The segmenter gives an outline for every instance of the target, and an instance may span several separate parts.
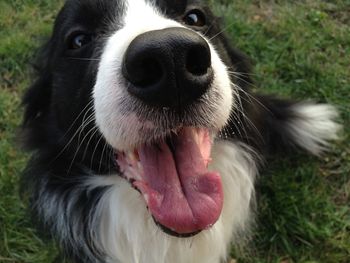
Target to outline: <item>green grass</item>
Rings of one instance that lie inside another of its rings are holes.
[[[334,146],[333,151],[320,159],[300,155],[280,161],[271,160],[271,165],[262,175],[258,186],[259,198],[257,221],[252,240],[245,252],[232,249],[232,254],[240,262],[318,262],[343,263],[350,262],[350,75],[350,0],[339,1],[303,0],[296,1],[278,0],[273,1],[243,0],[211,0],[217,14],[225,18],[226,32],[235,44],[252,58],[255,64],[254,76],[256,80],[256,88],[263,92],[271,92],[300,99],[310,98],[334,104],[340,109],[344,126],[344,139]],[[51,29],[53,19],[62,1],[44,0],[0,0],[0,262],[19,262],[44,263],[51,262],[57,253],[53,245],[39,239],[32,228],[24,208],[18,197],[18,176],[25,163],[26,157],[15,143],[15,138],[21,117],[20,98],[24,90],[29,84],[29,63],[33,55],[33,51],[42,41],[42,36],[47,36]]]
[[[20,101],[24,90],[29,84],[29,65],[35,49],[41,41],[42,37],[50,32],[55,11],[59,5],[57,1],[31,0],[22,1],[0,0],[0,7],[0,259],[0,263],[15,262],[23,262],[44,263],[51,262],[56,253],[53,247],[40,240],[32,228],[24,207],[18,196],[18,177],[24,166],[26,158],[20,150],[16,141],[16,135],[20,122],[22,110],[20,106]]]

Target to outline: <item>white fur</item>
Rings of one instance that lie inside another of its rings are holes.
[[[217,263],[226,258],[229,246],[238,232],[245,230],[251,221],[251,206],[254,201],[254,180],[257,174],[256,159],[251,150],[243,144],[217,141],[214,145],[212,154],[213,162],[210,168],[220,172],[224,189],[224,206],[220,218],[212,228],[190,238],[178,238],[167,235],[156,226],[142,196],[125,180],[119,176],[95,177],[88,181],[88,187],[111,186],[103,196],[97,206],[95,217],[100,218],[98,240],[98,244],[108,257],[108,263]],[[143,0],[129,0],[121,28],[109,38],[103,52],[98,71],[96,84],[93,91],[96,122],[108,143],[118,150],[127,151],[144,142],[140,135],[146,130],[148,135],[157,126],[152,122],[138,119],[135,113],[126,111],[127,104],[136,102],[127,92],[126,82],[121,73],[121,67],[124,55],[131,41],[140,34],[150,31],[173,27],[184,27],[184,25],[166,18],[153,6]],[[318,155],[327,145],[328,139],[335,139],[339,127],[334,120],[337,115],[333,107],[327,105],[297,104],[291,109],[297,117],[288,123],[288,131],[298,146]],[[211,89],[220,94],[220,98],[210,99],[210,92],[203,97],[203,104],[211,103],[214,110],[201,117],[209,120],[218,131],[226,124],[231,110],[234,105],[234,91],[231,86],[226,67],[207,38],[211,50],[214,79]]]
[[[153,124],[146,120],[139,120],[136,115],[125,109],[131,104],[135,105],[140,103],[140,109],[143,105],[129,95],[126,88],[127,83],[121,73],[121,67],[124,55],[129,45],[134,38],[143,33],[154,30],[158,30],[171,27],[184,27],[184,25],[163,16],[155,7],[143,0],[131,0],[126,3],[127,8],[122,28],[116,31],[108,40],[104,50],[99,67],[96,82],[93,93],[96,116],[96,123],[106,139],[113,147],[119,150],[129,150],[145,141],[139,134],[151,134],[152,130]],[[197,117],[209,122],[217,129],[222,128],[226,123],[229,117],[230,111],[233,105],[233,93],[226,67],[213,47],[207,39],[211,50],[214,79],[210,92],[203,97],[203,107],[206,111],[202,110],[202,115]],[[212,93],[217,92],[221,98],[211,99]]]
[[[156,226],[147,208],[142,196],[125,180],[118,176],[102,177],[95,177],[88,182],[89,187],[111,186],[110,190],[102,197],[97,207],[96,217],[101,219],[99,241],[103,250],[107,253],[110,263],[196,263],[218,263],[226,258],[227,250],[237,231],[245,230],[249,224],[251,216],[251,206],[254,201],[254,182],[257,172],[256,161],[253,153],[245,144],[226,142],[217,141],[214,146],[212,154],[213,162],[210,169],[218,171],[221,175],[224,189],[224,205],[222,214],[217,222],[211,229],[203,231],[194,237],[186,238],[178,238],[167,235]]]
[[[333,106],[326,104],[299,103],[293,106],[291,110],[297,117],[287,124],[289,129],[288,130],[297,145],[315,155],[319,155],[329,147],[329,141],[337,139],[341,126],[336,121],[338,114],[337,110]]]

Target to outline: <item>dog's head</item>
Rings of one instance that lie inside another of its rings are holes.
[[[237,108],[237,83],[230,75],[230,71],[246,73],[247,66],[242,55],[229,47],[216,18],[199,0],[122,0],[118,1],[102,0],[68,0],[57,18],[52,36],[45,48],[39,66],[39,78],[28,92],[24,100],[26,107],[25,126],[29,131],[28,141],[34,143],[34,147],[45,147],[66,153],[67,158],[95,169],[110,166],[108,160],[115,158],[119,173],[131,182],[132,186],[141,192],[152,215],[158,223],[170,232],[185,235],[192,234],[211,226],[218,218],[222,209],[223,197],[220,176],[214,172],[209,172],[210,150],[216,134],[221,131]]]

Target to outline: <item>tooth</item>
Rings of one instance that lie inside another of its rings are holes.
[[[135,162],[136,160],[134,153],[132,151],[128,151],[127,156],[131,162]]]
[[[209,157],[209,158],[205,160],[205,165],[207,169],[209,165],[212,161],[212,158]]]

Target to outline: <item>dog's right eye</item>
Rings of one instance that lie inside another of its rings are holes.
[[[88,44],[93,40],[92,35],[84,33],[73,34],[69,39],[68,48],[74,50],[75,50],[79,49]]]
[[[206,19],[205,15],[202,11],[198,9],[194,9],[194,10],[189,11],[185,16],[183,20],[187,25],[197,27],[202,27],[206,25]]]

